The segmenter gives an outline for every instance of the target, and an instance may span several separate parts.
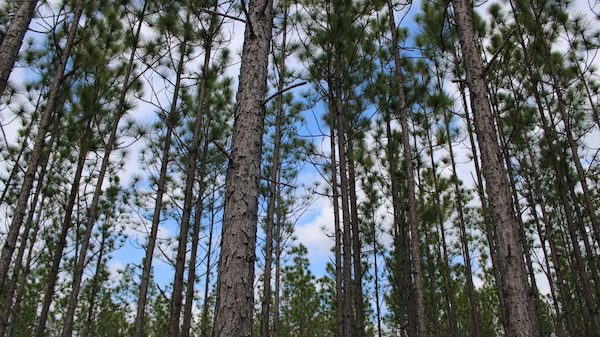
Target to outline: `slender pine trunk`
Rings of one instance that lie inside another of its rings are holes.
[[[501,294],[506,307],[507,319],[506,334],[511,337],[532,337],[538,335],[535,322],[535,316],[531,311],[534,307],[527,282],[527,276],[523,259],[524,250],[519,238],[518,228],[513,209],[508,183],[506,171],[502,163],[502,157],[499,147],[492,113],[488,100],[488,92],[483,71],[483,64],[474,31],[471,2],[465,0],[452,0],[466,72],[466,82],[470,90],[473,109],[475,113],[475,123],[482,159],[483,173],[486,183],[486,189],[491,213],[495,222],[495,231],[497,242],[497,264],[493,267],[499,270]]]
[[[408,108],[404,91],[404,81],[401,67],[402,67],[400,52],[398,48],[399,44],[399,39],[394,14],[392,2],[388,0],[388,9],[390,28],[391,32],[395,66],[395,73],[398,89],[398,93],[400,124],[402,129],[402,135],[403,155],[406,165],[406,176],[409,210],[410,238],[410,247],[412,259],[414,283],[414,296],[416,308],[417,320],[417,331],[419,337],[425,337],[429,335],[427,325],[427,321],[424,297],[423,275],[420,258],[420,250],[419,233],[415,192],[415,184],[412,157],[412,152],[410,146],[410,140],[407,111]]]
[[[226,191],[223,218],[223,228],[217,288],[215,317],[213,328],[213,337],[250,337],[252,333],[253,313],[253,292],[257,221],[260,168],[265,109],[264,102],[266,90],[269,49],[272,36],[273,6],[272,0],[254,0],[249,4],[242,57],[233,135],[232,148],[226,180]]]
[[[47,133],[59,98],[65,72],[75,39],[80,19],[83,11],[84,1],[78,0],[74,11],[74,15],[68,31],[65,45],[63,48],[60,60],[55,70],[52,85],[47,97],[46,106],[41,116],[33,148],[29,156],[29,164],[25,173],[20,193],[15,206],[15,212],[7,233],[0,257],[0,288],[1,290],[4,286],[18,237],[27,209],[27,204],[30,194],[40,162],[45,145]]]
[[[45,287],[40,315],[39,315],[35,331],[33,336],[42,337],[46,334],[46,326],[50,309],[55,293],[56,283],[58,282],[60,267],[64,251],[67,245],[67,240],[68,234],[72,227],[74,210],[79,192],[81,179],[87,156],[89,152],[89,144],[86,144],[91,134],[91,119],[89,119],[86,126],[85,131],[80,144],[80,152],[78,156],[75,173],[67,201],[64,216],[59,234],[57,238],[52,256],[52,263],[47,277],[48,281]]]
[[[0,46],[0,95],[4,92],[11,72],[18,57],[18,54],[24,38],[34,14],[38,0],[24,0],[19,2],[16,10],[3,39],[2,40]]]
[[[445,122],[447,144],[448,146],[452,172],[452,181],[454,186],[455,200],[458,217],[459,233],[465,267],[466,290],[469,303],[470,333],[470,337],[478,337],[481,335],[480,328],[480,317],[477,302],[476,293],[473,281],[473,271],[471,263],[471,256],[469,246],[469,237],[467,231],[466,223],[464,215],[464,208],[462,195],[460,189],[452,139],[450,128],[450,118],[447,118]]]

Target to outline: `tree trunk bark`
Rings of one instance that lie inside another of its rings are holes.
[[[481,336],[479,318],[479,311],[477,305],[476,293],[473,281],[473,275],[471,263],[471,258],[466,223],[464,216],[464,207],[458,178],[450,127],[451,120],[448,117],[445,122],[447,143],[449,151],[449,155],[451,163],[452,177],[456,202],[456,207],[458,215],[458,219],[460,240],[463,252],[463,258],[465,266],[466,290],[469,303],[470,333],[471,337],[477,337]]]
[[[38,0],[24,0],[19,2],[18,6],[2,41],[0,45],[0,95],[4,93],[11,72],[18,57],[18,54],[24,38],[34,14],[34,13]]]
[[[211,266],[213,233],[216,215],[215,204],[216,181],[213,182],[214,189],[213,187],[211,202],[211,216],[208,239],[207,246],[206,278],[204,290],[203,303],[203,307],[201,317],[201,337],[209,337],[210,332],[209,329],[208,317],[209,305],[209,294],[211,275]]]
[[[273,0],[255,0],[250,3],[245,31],[234,125],[231,157],[227,174],[221,250],[217,286],[217,298],[213,331],[213,337],[250,337],[252,333],[253,313],[253,289],[257,223],[258,201],[262,141],[264,126],[264,102],[266,87],[269,51],[272,32],[273,10]]]
[[[352,132],[346,131],[348,140],[347,141],[349,188],[350,207],[351,215],[352,245],[354,277],[353,284],[353,294],[355,310],[354,328],[357,337],[365,337],[365,315],[362,282],[363,273],[362,268],[361,243],[359,225],[358,210],[356,188],[356,180],[354,154],[354,149],[352,136]]]
[[[389,167],[394,225],[394,243],[395,257],[397,269],[395,273],[398,277],[395,281],[398,285],[399,295],[397,299],[399,303],[400,327],[400,333],[402,337],[408,334],[409,326],[409,317],[408,319],[409,305],[408,294],[411,288],[409,259],[406,253],[406,225],[402,208],[400,190],[401,186],[400,177],[397,166],[397,155],[399,151],[397,143],[394,139],[391,126],[391,113],[386,111],[385,118],[387,143],[386,150],[387,159]]]
[[[507,318],[506,335],[512,337],[532,337],[537,335],[534,315],[531,311],[534,307],[528,288],[527,277],[523,260],[523,248],[520,241],[505,169],[502,164],[501,155],[494,126],[494,121],[488,100],[488,93],[484,78],[482,61],[476,41],[473,23],[471,2],[465,0],[452,0],[458,28],[459,38],[464,60],[466,73],[466,81],[471,93],[473,109],[475,113],[475,123],[482,159],[483,172],[486,182],[486,187],[490,209],[494,220],[497,242],[497,263],[494,267],[498,269],[501,275],[500,286],[506,308]]]
[[[352,336],[353,311],[352,280],[351,270],[352,266],[352,249],[349,201],[347,166],[346,145],[345,118],[346,112],[340,97],[334,95],[338,94],[333,92],[337,131],[337,143],[339,158],[340,192],[341,199],[342,223],[342,260],[343,298],[343,316],[344,336]]]
[[[335,109],[330,109],[330,113],[331,120],[329,121],[330,135],[330,151],[331,173],[331,178],[332,198],[334,217],[334,227],[335,245],[334,249],[335,257],[335,273],[336,295],[336,337],[344,337],[344,331],[343,300],[343,271],[341,251],[341,234],[339,214],[339,197],[337,171],[336,148],[335,133],[336,125],[333,111]]]
[[[277,96],[274,144],[273,155],[271,165],[271,170],[269,194],[269,201],[265,223],[266,240],[265,243],[265,267],[263,277],[263,290],[261,307],[260,326],[260,337],[270,337],[270,314],[271,292],[271,277],[273,258],[273,223],[275,211],[275,206],[278,199],[277,190],[278,178],[281,165],[280,160],[281,155],[282,125],[282,119],[284,118],[283,95]],[[279,69],[279,76],[277,88],[277,92],[281,92],[284,88],[286,72],[285,59],[286,61],[287,29],[288,7],[284,0],[284,11],[281,29],[283,33]]]
[[[388,6],[390,29],[392,35],[392,39],[395,67],[395,72],[398,88],[399,111],[400,121],[402,132],[403,154],[406,165],[406,175],[408,195],[410,231],[410,247],[413,265],[414,287],[414,295],[417,317],[417,331],[419,337],[428,337],[428,332],[424,296],[423,276],[420,258],[420,249],[419,234],[415,193],[415,184],[411,150],[410,147],[409,135],[410,131],[408,126],[407,103],[405,98],[403,73],[401,69],[402,65],[400,53],[398,49],[399,41],[392,2],[388,0]]]
[[[193,227],[192,242],[188,272],[188,278],[186,288],[185,304],[183,309],[184,313],[182,326],[181,337],[189,337],[192,320],[192,310],[194,295],[194,290],[196,275],[196,265],[200,233],[201,229],[201,222],[203,206],[203,196],[205,189],[206,170],[208,146],[210,142],[209,138],[210,126],[210,121],[207,117],[205,124],[203,135],[203,140],[202,155],[200,160],[199,175],[199,186],[194,215],[195,219]]]
[[[182,304],[183,283],[189,226],[193,201],[193,188],[196,176],[198,151],[201,141],[202,119],[206,102],[208,73],[210,64],[212,44],[214,35],[213,29],[216,24],[216,20],[215,15],[211,15],[211,23],[210,32],[205,44],[205,53],[202,77],[198,86],[198,96],[197,109],[195,113],[192,135],[192,142],[187,155],[187,161],[183,211],[180,226],[179,240],[177,252],[171,304],[168,334],[169,337],[175,337],[179,336],[179,326]]]
[[[39,197],[42,193],[45,178],[49,164],[49,159],[57,134],[53,133],[51,140],[42,160],[42,165],[37,182],[36,191],[33,198],[24,231],[21,237],[21,241],[14,264],[15,266],[13,270],[12,281],[4,291],[3,295],[4,301],[0,318],[0,337],[3,337],[9,329],[11,315],[14,315],[13,304],[19,305],[18,298],[14,298],[14,293],[17,287],[22,288],[28,273],[27,266],[24,271],[22,262],[29,238],[29,233],[34,225],[33,220],[38,203]],[[34,227],[34,234],[30,241],[30,247],[35,246],[35,238],[39,229]],[[38,214],[39,219],[44,203],[45,195],[42,195],[42,200]]]
[[[45,144],[46,137],[61,89],[65,71],[72,49],[78,28],[79,21],[82,15],[84,2],[83,0],[78,0],[74,12],[74,16],[69,28],[65,45],[59,63],[56,68],[51,88],[48,94],[46,105],[39,122],[38,132],[35,138],[33,149],[29,157],[29,162],[15,208],[15,213],[6,236],[0,257],[0,289],[3,288],[15,248],[18,237],[27,209],[27,203],[39,164]]]

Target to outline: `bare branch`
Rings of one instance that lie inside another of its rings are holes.
[[[300,86],[306,85],[309,82],[304,81],[287,87],[273,94],[266,99],[263,103],[263,105],[264,105],[274,98],[290,90]]]

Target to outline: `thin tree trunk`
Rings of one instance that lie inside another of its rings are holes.
[[[456,323],[456,318],[454,312],[454,301],[453,296],[454,292],[452,283],[450,265],[446,240],[445,230],[441,204],[440,199],[440,192],[437,174],[437,166],[434,157],[433,142],[431,137],[430,130],[427,130],[427,138],[430,155],[430,161],[434,186],[434,202],[436,209],[438,224],[440,232],[440,237],[442,252],[442,259],[443,265],[441,266],[442,272],[442,277],[444,284],[444,294],[449,326],[448,332],[449,336],[457,336],[458,334]]]
[[[406,163],[406,175],[408,195],[409,213],[409,219],[411,236],[410,245],[413,265],[414,281],[414,295],[417,317],[417,329],[419,337],[424,337],[428,336],[427,320],[425,306],[424,295],[423,276],[420,258],[420,249],[419,234],[415,193],[415,184],[411,150],[410,147],[409,135],[410,131],[408,126],[407,105],[404,90],[404,81],[401,69],[402,65],[400,53],[398,49],[399,41],[392,2],[388,0],[388,9],[390,29],[392,36],[392,43],[394,50],[395,73],[398,89],[399,110],[400,122],[402,130],[403,155]]]
[[[96,267],[94,274],[91,281],[92,285],[90,291],[90,295],[88,301],[88,308],[87,312],[86,321],[84,327],[83,337],[89,337],[92,331],[94,323],[94,315],[96,303],[96,299],[101,285],[99,279],[99,275],[102,269],[103,265],[103,260],[105,255],[106,241],[109,234],[106,227],[102,233]]]
[[[375,309],[376,313],[377,335],[378,337],[382,337],[383,330],[382,329],[382,320],[380,298],[379,274],[378,257],[378,251],[377,232],[377,228],[375,220],[376,216],[374,210],[372,215],[373,227],[372,229],[373,233],[373,271],[374,275]]]
[[[61,89],[65,71],[75,39],[84,4],[84,0],[78,0],[75,7],[74,16],[69,28],[65,45],[59,62],[56,68],[51,88],[48,94],[46,105],[39,122],[38,131],[34,142],[34,146],[28,160],[29,164],[27,168],[17,202],[15,208],[15,213],[6,236],[0,257],[0,289],[3,288],[15,248],[18,237],[27,209],[27,203],[45,145],[46,137]]]
[[[411,286],[410,277],[410,267],[405,245],[407,240],[405,231],[406,225],[400,200],[400,173],[397,167],[397,153],[399,152],[397,143],[394,139],[391,127],[391,112],[386,112],[385,117],[387,142],[386,151],[387,159],[389,166],[389,170],[392,198],[394,226],[393,227],[395,232],[394,239],[395,258],[397,262],[397,267],[396,274],[399,279],[397,281],[399,294],[398,298],[400,314],[400,323],[401,335],[407,334],[409,329],[408,308],[408,298],[407,294],[410,290]]]
[[[126,97],[129,87],[129,77],[133,69],[133,61],[134,56],[131,56],[128,66],[128,69],[119,101],[113,120],[110,133],[104,149],[104,155],[101,162],[97,180],[87,217],[82,237],[81,249],[77,250],[78,254],[74,268],[73,277],[73,286],[69,298],[61,335],[63,337],[71,337],[72,333],[78,298],[81,287],[81,282],[85,266],[87,254],[90,244],[91,235],[98,216],[100,198],[103,192],[102,188],[105,176],[108,170],[110,162],[110,157],[116,143],[119,123],[125,112],[125,103]],[[135,47],[136,49],[139,38],[140,22],[136,36]]]
[[[476,293],[473,281],[473,275],[471,263],[471,259],[469,245],[469,240],[467,232],[466,222],[464,216],[464,208],[458,177],[453,146],[450,129],[450,124],[451,120],[448,117],[445,122],[446,132],[446,136],[453,177],[452,177],[456,202],[456,208],[458,215],[458,220],[460,237],[463,253],[463,258],[465,266],[466,290],[469,302],[470,332],[471,337],[477,337],[481,336],[479,318],[479,311],[477,305]]]
[[[335,245],[334,249],[335,257],[335,273],[336,295],[336,337],[344,337],[344,333],[343,298],[343,279],[342,281],[343,270],[341,252],[341,234],[339,214],[339,197],[337,171],[336,149],[335,132],[336,126],[333,109],[330,109],[330,114],[331,120],[329,121],[330,135],[330,151],[331,173],[331,178],[332,198],[334,217],[334,227]]]
[[[9,331],[11,313],[14,316],[13,304],[19,305],[18,298],[13,297],[15,290],[20,289],[25,281],[28,274],[27,263],[24,271],[22,262],[29,238],[29,233],[34,225],[33,219],[38,205],[39,196],[42,195],[42,199],[38,213],[39,219],[44,203],[44,199],[45,195],[42,194],[44,182],[48,167],[50,154],[58,134],[53,133],[47,150],[42,161],[42,166],[37,181],[36,191],[34,195],[26,222],[25,229],[21,236],[21,241],[14,264],[12,280],[3,294],[4,301],[0,318],[0,337],[5,336],[5,332]],[[30,241],[31,248],[35,244],[35,240],[39,228],[34,228],[34,234]]]
[[[354,329],[357,337],[365,337],[365,315],[363,295],[362,284],[363,271],[362,270],[361,244],[359,224],[356,185],[356,180],[354,154],[353,138],[352,133],[346,130],[347,135],[348,161],[349,191],[351,219],[353,264],[354,273],[353,286],[353,294],[355,310]]]
[[[175,337],[179,336],[179,326],[182,304],[183,281],[187,248],[187,241],[189,229],[189,225],[193,201],[193,187],[196,176],[198,149],[200,146],[202,122],[206,100],[208,75],[211,56],[211,52],[215,26],[216,22],[216,17],[213,13],[211,17],[211,26],[209,29],[209,35],[204,48],[205,56],[203,66],[203,74],[198,86],[198,98],[197,107],[194,120],[191,145],[187,154],[186,181],[185,179],[184,202],[182,216],[180,226],[179,240],[177,252],[175,268],[168,333],[168,337]]]
[[[215,198],[216,180],[214,183],[215,187],[213,188],[211,202],[211,216],[207,246],[206,269],[206,278],[204,290],[203,303],[203,307],[201,317],[201,337],[209,337],[210,332],[209,329],[208,317],[209,305],[209,294],[211,274],[211,266],[213,233],[215,221],[216,214],[215,207]]]
[[[190,333],[192,318],[192,310],[194,295],[194,291],[196,275],[196,265],[200,233],[201,229],[201,222],[203,206],[203,196],[205,188],[204,181],[206,177],[206,170],[208,147],[209,143],[210,121],[207,117],[205,124],[203,135],[203,139],[202,155],[200,160],[199,175],[199,188],[196,202],[195,213],[195,219],[193,227],[192,242],[188,272],[188,278],[186,286],[186,291],[183,320],[182,326],[181,337],[188,337]]]
[[[46,197],[44,194],[41,201],[37,219],[33,234],[31,238],[24,269],[20,276],[19,285],[14,302],[14,306],[8,316],[8,322],[5,334],[5,336],[13,336],[13,332],[15,325],[15,321],[19,316],[23,297],[25,292],[27,281],[31,268],[36,240],[39,233],[42,220],[41,219],[42,206],[45,201]]]
[[[538,178],[538,174],[533,163],[533,155],[531,151],[531,147],[528,147],[528,153],[530,158],[531,168],[533,169],[532,174],[533,184],[531,184],[532,188],[532,198],[537,201],[541,208],[541,220],[544,225],[545,237],[548,241],[550,252],[550,257],[554,266],[554,271],[556,276],[559,294],[561,299],[561,305],[563,309],[563,314],[559,315],[559,319],[564,319],[568,331],[570,336],[576,336],[575,324],[572,319],[572,307],[568,291],[565,287],[565,283],[556,248],[554,236],[550,227],[549,226],[549,219],[546,213],[547,208],[542,195],[539,190],[541,183]],[[534,209],[534,220],[537,214]],[[537,231],[541,233],[541,228]]]
[[[18,54],[24,38],[34,14],[34,13],[38,0],[24,0],[19,2],[18,6],[2,41],[0,45],[0,95],[4,93],[11,72],[18,57]]]
[[[147,296],[152,268],[153,257],[157,239],[163,202],[163,197],[166,190],[167,172],[170,159],[170,152],[173,134],[177,117],[177,105],[184,66],[184,59],[187,47],[187,38],[180,43],[179,58],[176,73],[176,77],[173,95],[171,101],[170,111],[166,117],[166,124],[167,128],[162,149],[162,154],[160,170],[151,227],[145,253],[139,291],[137,301],[136,315],[134,323],[134,337],[144,337],[145,308],[147,301]],[[144,5],[136,33],[136,41],[139,41],[139,34],[147,4],[145,0]],[[132,57],[129,61],[133,61],[134,52],[132,52]]]
[[[272,35],[273,5],[272,0],[255,0],[250,3],[245,31],[236,108],[231,155],[226,180],[226,191],[223,218],[223,228],[217,287],[215,318],[213,328],[213,337],[250,337],[252,333],[253,313],[253,290],[257,221],[261,153],[264,124],[264,101],[266,89],[269,49]]]
[[[275,223],[275,270],[275,283],[274,294],[273,333],[273,337],[280,337],[280,302],[281,270],[282,241],[282,220],[281,207],[279,201],[277,204],[277,219]],[[279,186],[276,188],[278,189],[277,193],[279,196],[281,187]],[[337,317],[337,311],[336,314]]]
[[[67,245],[67,238],[69,230],[72,228],[72,222],[75,206],[79,192],[81,179],[87,156],[89,152],[89,146],[85,144],[89,139],[91,135],[91,117],[87,123],[84,135],[81,140],[79,153],[75,173],[65,208],[65,213],[60,232],[56,241],[52,259],[52,263],[47,277],[48,281],[46,285],[43,298],[41,311],[38,320],[35,331],[34,336],[39,337],[45,336],[46,330],[46,326],[50,309],[55,292],[56,283],[58,282],[60,267],[64,251]]]
[[[342,255],[343,303],[343,314],[344,336],[351,336],[353,330],[352,326],[353,316],[352,275],[351,276],[352,260],[351,222],[349,204],[349,185],[347,171],[346,141],[345,122],[345,110],[342,106],[341,98],[336,96],[334,99],[335,105],[337,133],[339,159],[340,191],[341,200],[342,222],[343,233],[342,234]]]
[[[273,250],[273,223],[275,211],[275,207],[278,197],[276,193],[278,181],[277,180],[281,166],[281,162],[282,121],[284,117],[283,95],[279,95],[277,98],[274,143],[273,155],[271,163],[271,170],[269,194],[269,200],[265,224],[266,239],[265,244],[265,267],[263,277],[263,290],[261,307],[260,326],[260,337],[270,337],[270,314],[271,292],[271,278]],[[277,92],[283,92],[286,76],[286,64],[285,66],[287,47],[287,30],[288,8],[286,1],[283,2],[284,10],[281,29],[283,33],[281,51],[281,57],[278,68],[279,72],[279,76],[277,88]]]
[[[475,118],[475,124],[482,157],[483,174],[486,181],[486,188],[491,212],[494,219],[498,250],[494,252],[497,256],[497,263],[494,267],[498,269],[501,275],[501,292],[506,308],[507,320],[506,334],[512,337],[525,336],[530,337],[539,335],[536,329],[535,318],[531,312],[534,307],[528,288],[526,271],[522,257],[524,250],[519,238],[518,229],[513,209],[505,168],[503,166],[492,114],[488,100],[488,94],[483,72],[483,64],[476,41],[473,23],[471,2],[465,0],[452,0],[466,72],[466,81],[470,91]]]
[[[210,25],[204,47],[204,59],[201,79],[198,85],[198,99],[192,135],[192,143],[187,156],[188,164],[186,170],[186,177],[184,197],[184,206],[180,229],[180,237],[176,262],[176,267],[171,306],[171,312],[169,330],[169,336],[178,337],[179,320],[182,299],[181,295],[183,288],[183,278],[187,240],[187,235],[193,200],[193,187],[196,177],[198,150],[203,137],[202,133],[204,110],[206,103],[207,89],[212,51],[212,47],[218,18],[213,14],[210,18]],[[188,337],[191,326],[191,311],[195,274],[196,257],[198,244],[199,226],[201,215],[196,215],[200,217],[197,221],[198,225],[194,230],[194,235],[192,239],[192,250],[186,295],[186,299],[181,336]],[[209,143],[209,136],[210,120],[206,117],[203,152],[199,171],[200,175],[199,202],[198,210],[201,209],[202,202],[201,198],[204,189],[203,182],[205,177],[206,155]],[[218,5],[216,2],[212,11],[216,11]]]

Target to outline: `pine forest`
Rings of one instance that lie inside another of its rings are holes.
[[[0,0],[0,337],[600,337],[600,1],[589,0]]]

